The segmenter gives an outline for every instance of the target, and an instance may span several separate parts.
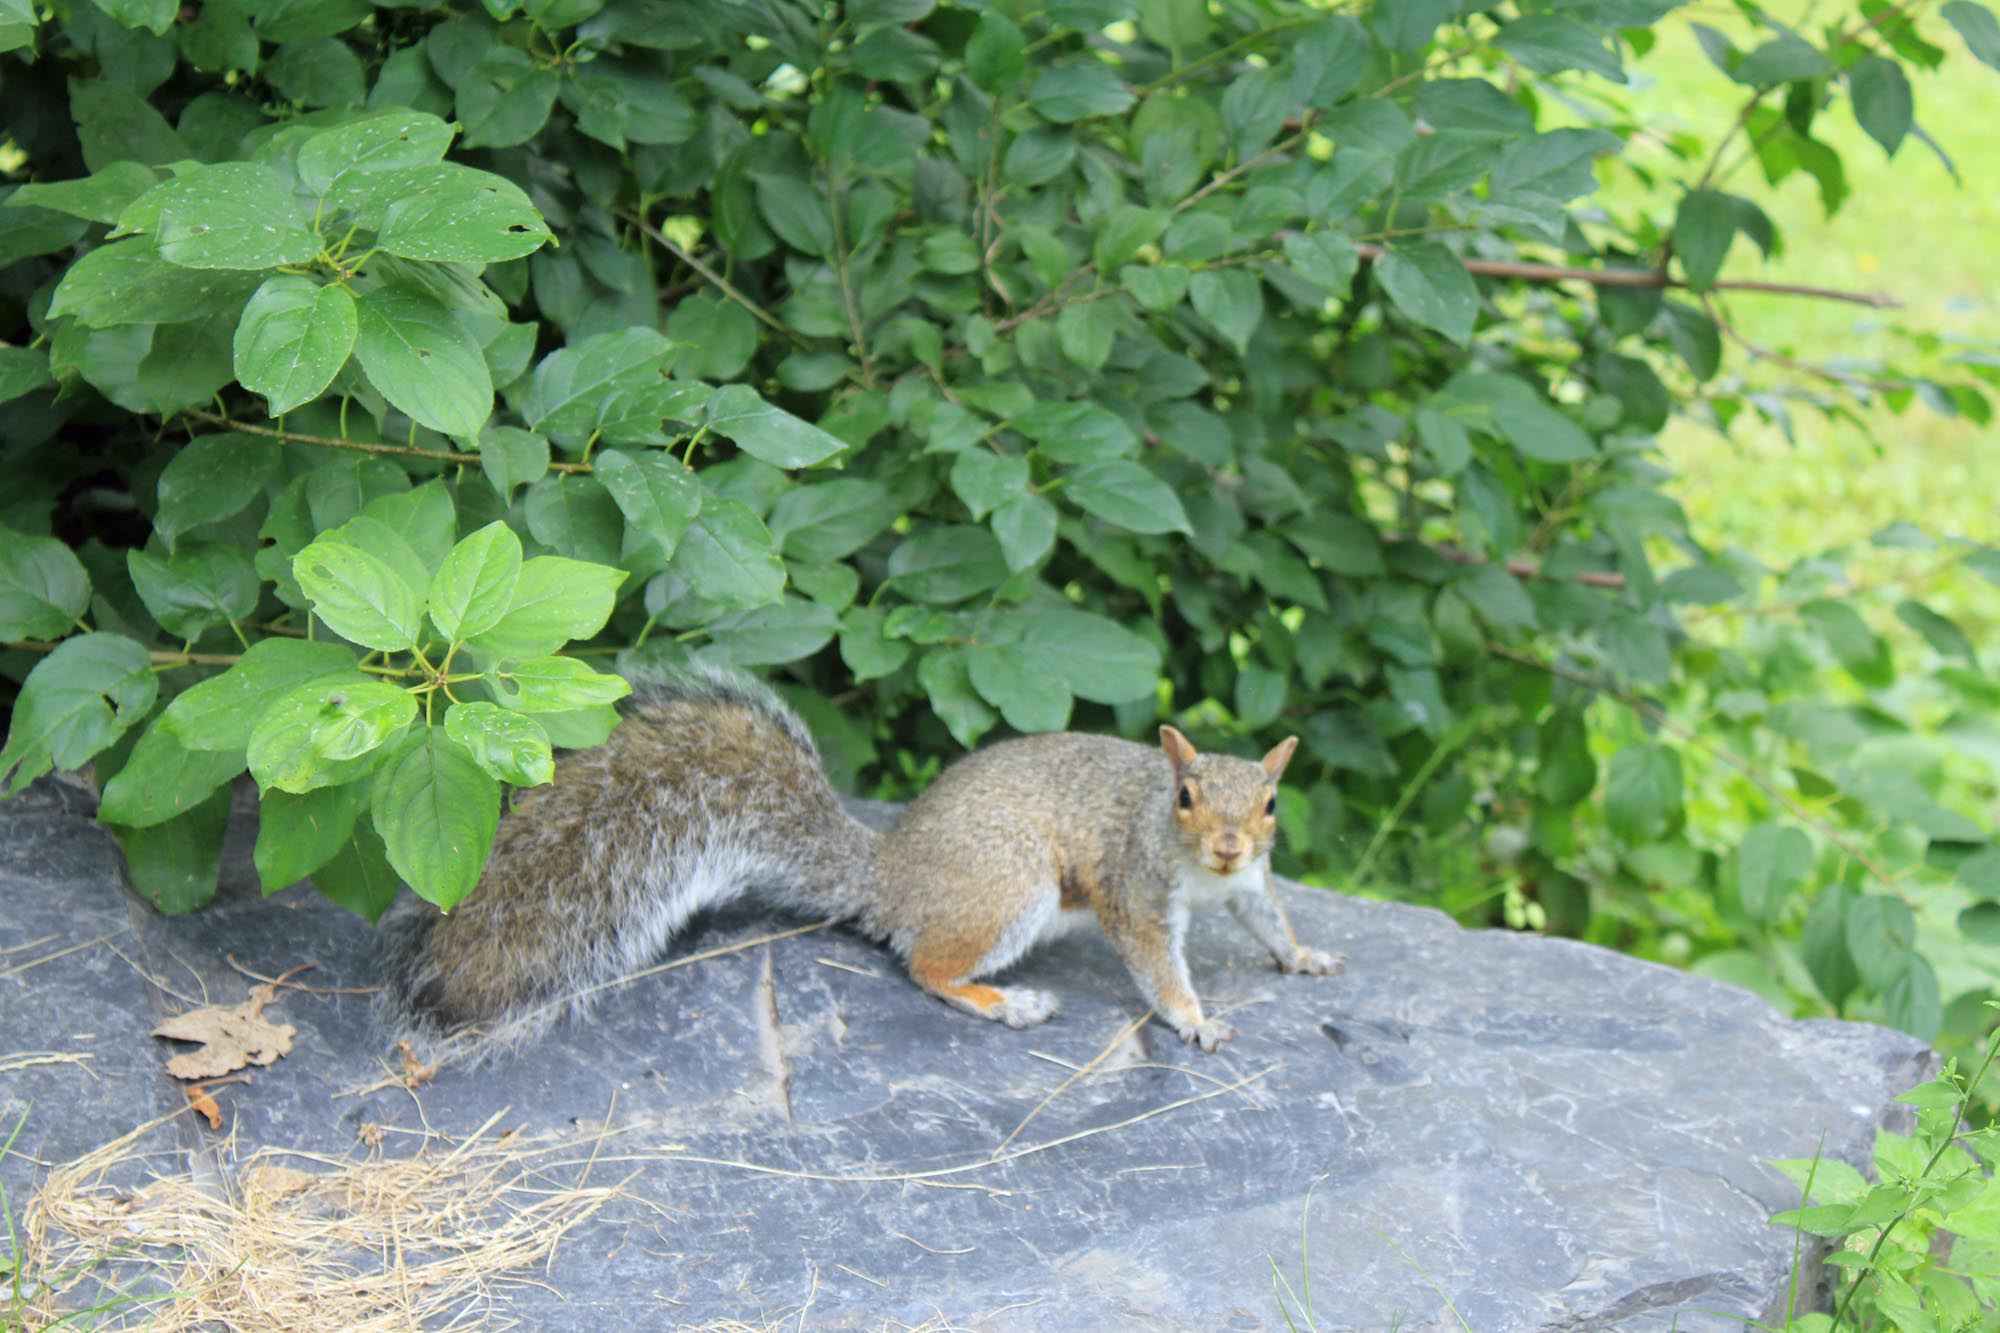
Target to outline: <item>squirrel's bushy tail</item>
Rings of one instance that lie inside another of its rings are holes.
[[[872,879],[876,835],[846,814],[825,776],[811,735],[790,709],[762,684],[734,674],[698,672],[640,684],[624,707],[625,718],[603,746],[560,756],[553,784],[523,792],[501,823],[487,867],[475,892],[447,915],[424,902],[399,905],[381,924],[388,969],[383,1000],[387,1025],[402,1035],[427,1036],[474,1027],[507,1044],[523,1040],[589,1002],[594,989],[651,961],[696,912],[749,895],[812,915],[847,917],[863,911]]]

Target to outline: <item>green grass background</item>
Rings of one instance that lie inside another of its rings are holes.
[[[1895,325],[2000,349],[2000,72],[1974,61],[1948,25],[1930,14],[1919,29],[1949,53],[1941,68],[1915,78],[1916,120],[1954,161],[1957,182],[1931,150],[1911,135],[1892,159],[1859,128],[1843,99],[1820,114],[1813,131],[1844,159],[1851,194],[1831,219],[1823,214],[1817,184],[1801,170],[1771,188],[1751,160],[1721,184],[1759,200],[1783,234],[1784,251],[1770,262],[1740,236],[1722,275],[1887,292],[1905,304],[1892,312],[1790,297],[1737,294],[1728,303],[1730,321],[1751,340],[1807,362],[1874,356],[1901,367],[1916,361]],[[1719,545],[1735,545],[1773,565],[1864,539],[1892,521],[1909,520],[1935,536],[2000,537],[2000,424],[1982,427],[1914,402],[1898,415],[1880,404],[1864,411],[1859,425],[1794,408],[1794,441],[1774,426],[1740,417],[1727,438],[1687,418],[1676,418],[1661,441],[1698,534]],[[1746,95],[1708,62],[1685,24],[1668,22],[1658,47],[1634,65],[1634,100],[1652,126],[1697,130],[1710,143],[1730,126]],[[1723,374],[1742,373],[1753,386],[1812,381],[1727,347]],[[1627,176],[1608,183],[1612,205],[1645,188]],[[1697,6],[1689,19],[1715,22]]]

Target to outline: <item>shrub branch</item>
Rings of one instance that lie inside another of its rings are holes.
[[[224,415],[199,409],[187,411],[184,415],[237,432],[284,441],[382,455],[412,457],[453,464],[483,467],[480,454],[426,449],[416,447],[358,441],[347,438],[306,434],[241,422]],[[552,471],[575,474],[591,474],[595,468],[590,464],[551,460],[547,467]]]

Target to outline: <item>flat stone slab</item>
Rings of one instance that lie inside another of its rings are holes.
[[[862,938],[831,928],[727,952],[608,991],[593,1017],[504,1062],[446,1069],[415,1090],[386,1078],[401,1062],[369,1029],[367,995],[286,991],[269,1013],[299,1029],[292,1053],[218,1093],[232,1124],[219,1135],[188,1114],[171,1127],[190,1167],[237,1160],[259,1145],[355,1156],[372,1124],[466,1136],[490,1120],[534,1135],[613,1125],[603,1164],[655,1208],[610,1206],[568,1236],[541,1285],[509,1286],[503,1313],[532,1328],[664,1328],[809,1316],[808,1328],[879,1328],[936,1319],[976,1329],[1283,1329],[1272,1266],[1296,1289],[1309,1272],[1318,1329],[1480,1330],[1731,1330],[1783,1310],[1795,1238],[1765,1219],[1798,1200],[1769,1160],[1824,1153],[1860,1164],[1896,1093],[1927,1076],[1930,1052],[1907,1035],[1861,1024],[1787,1021],[1746,991],[1569,941],[1461,929],[1438,912],[1286,886],[1301,940],[1351,954],[1340,978],[1280,978],[1224,914],[1197,920],[1189,948],[1196,988],[1240,1033],[1220,1055],[1203,1056],[1152,1023],[1107,943],[1087,934],[1038,952],[1015,975],[1062,996],[1061,1015],[1022,1033],[952,1012],[910,986],[893,958]],[[152,1025],[201,1001],[237,1003],[254,974],[318,965],[299,979],[325,991],[374,985],[369,927],[301,887],[261,901],[247,857],[255,813],[241,791],[217,904],[193,918],[159,918],[125,889],[117,846],[90,822],[87,793],[47,780],[0,809],[0,1047],[91,1058],[19,1066],[0,1048],[0,1133],[29,1113],[0,1177],[16,1207],[53,1165],[185,1104]],[[718,949],[798,924],[740,912],[699,925],[673,956]]]

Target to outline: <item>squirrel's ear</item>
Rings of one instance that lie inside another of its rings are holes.
[[[1160,733],[1162,747],[1172,766],[1177,780],[1197,756],[1196,750],[1184,735],[1172,726],[1161,726]]]
[[[1260,762],[1273,784],[1279,781],[1298,744],[1298,736],[1292,736],[1287,738],[1266,754]]]

